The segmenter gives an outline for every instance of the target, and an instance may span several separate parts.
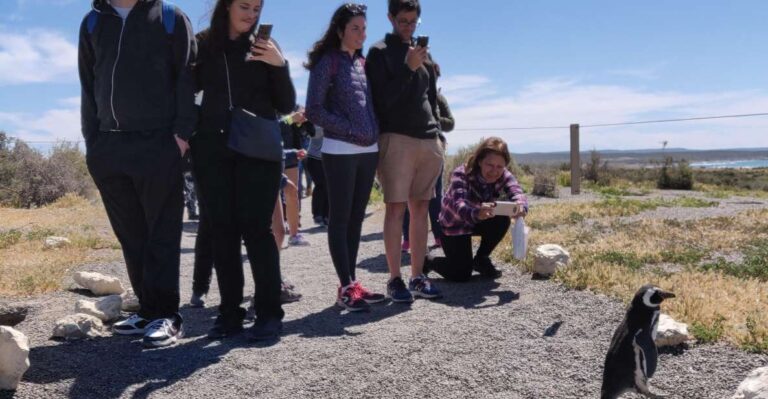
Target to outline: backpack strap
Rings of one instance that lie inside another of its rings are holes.
[[[175,14],[175,5],[162,1],[162,20],[165,30],[168,35],[173,35],[175,28],[176,17]]]
[[[97,21],[98,21],[99,13],[95,10],[91,10],[87,16],[86,26],[87,28],[87,32],[89,35],[92,34],[95,29]]]
[[[168,35],[173,35],[175,28],[176,16],[175,16],[175,5],[162,1],[162,10],[161,19],[164,26],[165,30]],[[91,10],[88,15],[86,25],[88,34],[92,34],[94,31],[100,14],[95,10]]]

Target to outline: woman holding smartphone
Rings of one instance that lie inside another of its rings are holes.
[[[217,0],[212,13],[210,28],[198,34],[199,51],[195,69],[198,90],[203,92],[198,130],[191,143],[193,163],[212,228],[214,260],[221,298],[218,317],[208,335],[212,339],[219,339],[242,331],[246,310],[242,307],[244,278],[240,246],[244,241],[256,288],[256,319],[249,336],[256,340],[277,339],[282,328],[283,311],[280,302],[281,285],[278,249],[271,229],[272,215],[282,176],[281,163],[252,158],[228,149],[227,145],[230,109],[240,107],[263,118],[276,120],[278,115],[291,112],[295,103],[295,91],[289,75],[288,64],[274,40],[261,38],[250,41],[263,7],[263,0]]]
[[[501,272],[491,262],[490,255],[509,229],[512,217],[524,217],[527,213],[527,199],[516,179],[507,168],[511,160],[507,145],[503,140],[497,137],[491,137],[480,143],[465,165],[458,166],[452,173],[449,187],[443,199],[439,220],[443,229],[443,247],[446,257],[431,258],[427,255],[424,268],[425,274],[433,270],[448,280],[460,282],[469,280],[474,269],[484,277],[496,278],[501,276]],[[494,207],[495,202],[503,199],[515,202],[518,211],[510,216],[496,215]],[[481,236],[481,241],[477,252],[473,257],[472,236]]]
[[[370,292],[358,280],[355,271],[363,221],[378,162],[378,126],[364,68],[365,59],[361,53],[366,36],[366,5],[344,4],[336,10],[326,32],[309,53],[309,60],[305,65],[310,72],[306,109],[307,119],[324,130],[324,139],[321,150],[327,185],[329,204],[328,242],[331,255],[340,283],[337,292],[337,304],[350,311],[360,311],[369,309],[369,304],[384,301],[384,295]]]

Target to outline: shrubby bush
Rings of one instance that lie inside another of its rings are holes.
[[[532,191],[533,195],[549,197],[550,198],[555,198],[559,197],[559,192],[558,179],[559,171],[547,169],[536,170],[534,174],[534,185]]]
[[[657,182],[657,187],[660,189],[668,189],[691,190],[693,187],[693,173],[689,164],[686,160],[682,160],[676,163],[671,157],[667,157],[659,170],[659,176]]]
[[[63,142],[55,145],[48,156],[31,147],[21,140],[10,139],[4,132],[0,132],[0,205],[25,208],[39,207],[54,202],[68,193],[89,197],[94,193],[94,186],[88,173],[83,153],[79,151],[77,145]]]

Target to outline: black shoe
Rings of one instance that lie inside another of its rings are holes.
[[[266,319],[262,318],[257,318],[253,326],[248,330],[248,338],[255,341],[269,341],[278,339],[282,330],[282,320],[275,318]]]
[[[497,268],[491,261],[489,257],[483,257],[481,258],[476,258],[473,262],[473,269],[479,273],[483,277],[494,279],[498,278],[502,276],[502,271]]]
[[[216,320],[213,327],[208,331],[207,336],[210,339],[222,339],[239,333],[243,331],[243,319],[237,319],[232,320],[219,315]]]
[[[195,213],[189,213],[188,219],[191,220],[199,220],[199,215],[198,215]]]

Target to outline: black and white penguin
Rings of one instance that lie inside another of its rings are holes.
[[[673,293],[665,291],[652,285],[644,285],[636,293],[622,322],[615,331],[605,360],[601,393],[601,399],[615,399],[625,392],[637,392],[652,398],[658,397],[650,392],[648,385],[648,379],[653,376],[656,369],[658,356],[655,340],[660,310],[660,304],[666,299],[676,297]]]

